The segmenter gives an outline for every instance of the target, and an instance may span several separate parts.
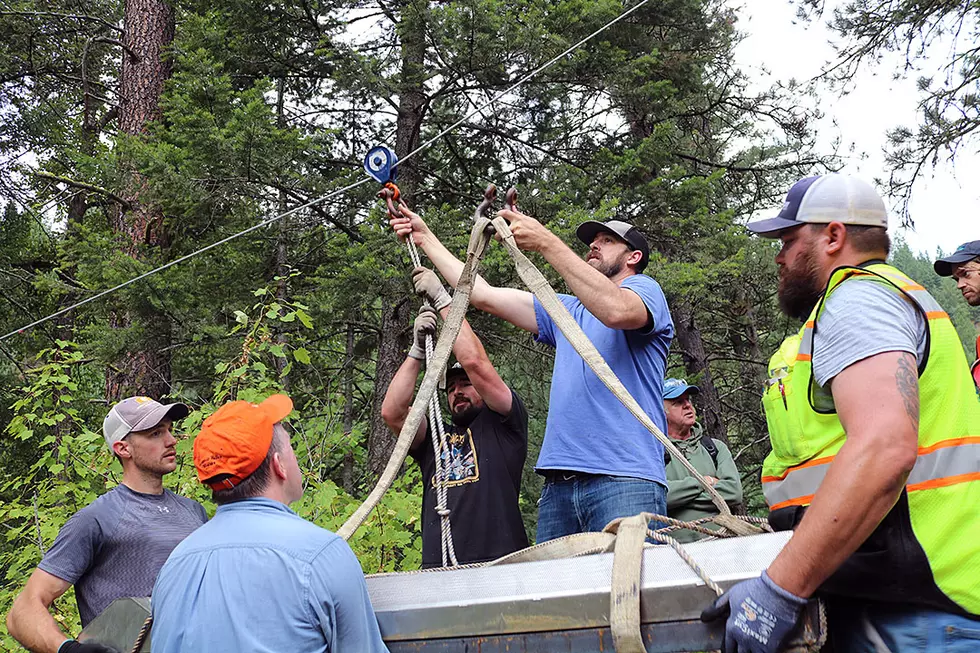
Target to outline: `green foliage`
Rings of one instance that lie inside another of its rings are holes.
[[[37,366],[28,371],[27,380],[12,407],[13,418],[3,432],[0,459],[3,464],[3,474],[0,478],[0,524],[4,525],[3,538],[0,542],[0,575],[4,580],[0,594],[0,612],[6,614],[14,598],[67,518],[115,483],[118,466],[112,470],[113,459],[105,447],[102,436],[87,427],[97,420],[90,402],[96,397],[100,379],[75,343],[58,340],[53,347],[39,353]],[[54,606],[55,618],[67,627],[77,623],[75,604],[69,597],[62,597]],[[13,645],[3,624],[0,628],[0,640],[9,650]]]
[[[952,163],[963,148],[976,149],[980,123],[980,68],[975,44],[980,28],[980,6],[975,2],[879,2],[875,0],[854,0],[835,7],[827,24],[841,38],[837,44],[837,60],[828,70],[827,79],[838,88],[847,88],[861,67],[871,66],[880,71],[889,54],[897,60],[889,74],[897,78],[915,75],[919,96],[917,124],[900,126],[889,131],[886,157],[890,173],[882,177],[892,193],[903,201],[903,218],[910,223],[915,218],[907,213],[915,183],[942,159]],[[825,15],[825,0],[795,0],[803,19],[822,20]]]
[[[16,424],[3,435],[2,459],[19,532],[2,555],[21,556],[0,597],[0,608],[41,553],[29,527],[37,490],[44,546],[71,511],[117,482],[118,469],[93,441],[83,441],[88,468],[63,459],[52,447],[97,426],[106,407],[106,366],[148,349],[166,363],[164,391],[195,409],[180,427],[188,435],[223,401],[287,391],[296,405],[293,442],[304,472],[306,494],[297,511],[327,528],[337,527],[373,485],[388,435],[378,413],[388,374],[403,356],[412,299],[406,249],[392,237],[370,184],[311,206],[301,206],[361,177],[361,157],[377,141],[397,145],[400,154],[471,113],[475,106],[623,12],[616,0],[402,2],[372,10],[351,2],[219,0],[180,3],[160,117],[138,136],[118,135],[111,106],[119,94],[119,50],[112,42],[124,3],[17,1],[18,18],[0,14],[12,37],[0,57],[0,112],[12,118],[0,132],[0,192],[19,201],[4,214],[0,244],[0,324],[6,331],[295,208],[294,212],[5,343],[0,352],[0,418]],[[782,337],[795,328],[775,309],[772,244],[746,238],[739,225],[747,216],[777,203],[791,180],[833,160],[813,154],[810,118],[782,88],[755,94],[733,63],[736,13],[723,0],[669,0],[650,4],[415,156],[400,169],[405,197],[454,253],[465,252],[472,212],[488,182],[520,185],[520,206],[578,248],[573,231],[584,219],[629,219],[645,230],[654,251],[649,271],[697,328],[707,359],[692,362],[676,344],[670,368],[700,382],[710,376],[722,399],[721,416],[749,485],[766,448],[757,377]],[[547,417],[552,353],[512,327],[473,310],[471,321],[505,380],[525,398],[531,429],[520,503],[529,533],[534,533],[541,478],[533,472]],[[420,560],[418,467],[411,464],[351,543],[367,571],[416,568]],[[140,203],[159,211],[161,237],[150,245],[116,229],[119,193],[136,172],[141,181]],[[207,503],[207,493],[195,479],[189,437],[178,442],[179,464],[167,486]],[[41,377],[34,370],[56,363],[71,370],[73,403],[56,405],[56,391],[30,391]],[[493,285],[520,287],[508,255],[495,244],[481,271]],[[52,426],[27,416],[66,414]],[[99,81],[98,91],[83,92],[81,77]],[[544,272],[560,291],[563,281],[546,265]],[[80,193],[78,183],[100,188]]]

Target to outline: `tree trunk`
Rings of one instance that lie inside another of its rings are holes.
[[[399,104],[396,128],[395,149],[397,156],[403,157],[415,148],[419,143],[423,118],[428,102],[424,89],[426,45],[425,34],[427,23],[427,0],[407,0],[403,3],[398,30],[401,46],[401,72],[398,86]],[[418,189],[420,178],[417,157],[398,167],[398,185],[407,203]]]
[[[404,295],[404,284],[386,282],[381,287],[382,316],[375,374],[374,391],[368,447],[369,453],[369,470],[375,477],[382,471],[392,451],[395,440],[381,417],[381,404],[391,380],[404,358],[403,335],[407,327],[410,307]],[[398,29],[401,45],[401,72],[399,84],[399,109],[396,128],[395,151],[401,158],[417,146],[427,99],[425,95],[424,84],[426,46],[425,35],[427,12],[427,2],[420,0],[408,0],[403,4]],[[403,165],[399,165],[397,182],[404,200],[410,204],[420,179],[416,158]]]
[[[679,346],[687,376],[696,378],[701,391],[697,398],[701,411],[701,419],[707,433],[711,437],[728,443],[727,430],[722,417],[721,402],[716,388],[713,382],[703,339],[695,321],[693,307],[685,301],[678,299],[670,303],[675,330],[675,343]]]
[[[125,0],[125,33],[123,39],[128,51],[123,56],[120,84],[119,130],[127,135],[138,136],[145,134],[149,124],[161,116],[159,103],[165,83],[171,72],[171,64],[166,52],[174,37],[174,12],[164,0]],[[129,350],[111,366],[106,379],[106,391],[109,398],[117,398],[133,394],[144,394],[159,398],[170,390],[170,360],[163,351],[171,340],[169,320],[165,315],[144,315],[140,319],[144,333],[138,346]],[[111,222],[114,230],[120,237],[122,250],[135,259],[141,259],[145,247],[167,248],[168,244],[163,227],[162,209],[141,200],[146,188],[146,180],[136,169],[129,169],[121,194],[129,205],[116,211]],[[126,329],[134,326],[136,319],[130,308],[114,310],[110,316],[110,326],[115,329]]]
[[[386,283],[387,288],[382,293],[381,335],[378,349],[368,450],[368,469],[373,478],[379,476],[385,467],[393,449],[396,437],[388,428],[381,416],[381,406],[391,380],[404,358],[405,340],[401,336],[406,330],[410,308],[410,304],[404,296],[397,300],[392,299],[397,289],[390,289],[391,283]]]
[[[289,293],[288,237],[289,233],[288,217],[278,220],[275,260],[275,276],[277,277],[275,295],[277,300],[281,303],[286,301]],[[277,128],[281,129],[285,128],[284,103],[284,80],[281,76],[277,82]],[[288,362],[286,357],[275,357],[276,372],[280,375],[283,391],[290,391],[290,378],[281,376]],[[281,346],[286,345],[285,323],[277,322],[275,329],[275,342]],[[287,210],[287,200],[285,190],[280,188],[278,195],[278,210],[281,215]]]
[[[354,485],[353,481],[354,475],[354,450],[355,444],[352,440],[353,420],[353,398],[354,354],[354,322],[348,322],[347,327],[344,367],[344,398],[343,419],[344,439],[346,443],[346,448],[343,459],[342,474],[342,487],[349,494],[353,494]]]

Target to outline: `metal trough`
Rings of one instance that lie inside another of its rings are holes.
[[[589,653],[614,650],[609,625],[609,600],[613,553],[565,559],[462,569],[396,573],[367,576],[367,585],[384,639],[392,653],[443,653],[517,651],[524,653],[566,652]],[[641,628],[648,653],[669,653],[720,649],[723,631],[721,624],[703,625],[698,616],[715,596],[669,546],[645,548],[641,582]],[[792,535],[787,532],[692,543],[684,546],[711,578],[726,588],[739,581],[757,576],[768,566]],[[89,625],[81,635],[128,652],[149,610],[149,599],[119,599]],[[798,640],[816,643],[819,620],[815,602],[811,604]],[[147,643],[140,651],[150,651]]]

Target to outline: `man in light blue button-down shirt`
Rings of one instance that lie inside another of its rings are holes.
[[[211,487],[218,509],[213,519],[193,533],[176,548],[162,568],[153,591],[152,653],[285,652],[386,652],[359,564],[349,546],[340,537],[303,519],[286,506],[303,496],[300,470],[282,421],[292,410],[292,402],[283,395],[274,395],[258,405],[242,401],[227,403],[206,420],[194,444],[194,459],[200,480]]]

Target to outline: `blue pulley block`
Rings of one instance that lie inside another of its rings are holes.
[[[383,184],[390,182],[394,182],[397,176],[397,169],[398,159],[394,151],[386,146],[379,145],[372,148],[368,153],[364,161],[364,168],[368,175],[380,183]]]

